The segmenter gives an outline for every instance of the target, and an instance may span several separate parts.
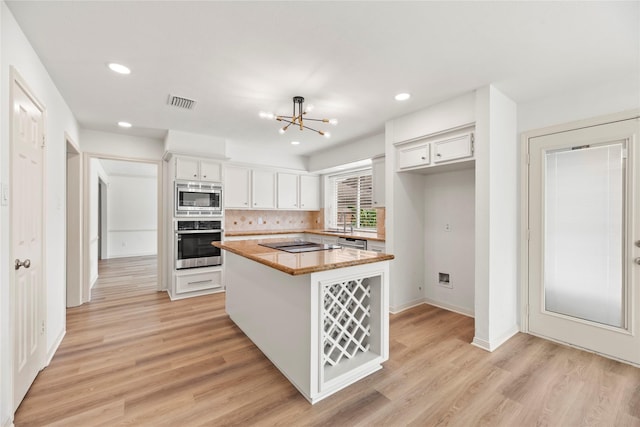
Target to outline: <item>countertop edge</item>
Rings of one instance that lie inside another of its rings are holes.
[[[282,272],[293,276],[302,275],[359,265],[375,263],[385,261],[393,260],[395,256],[391,254],[380,254],[374,258],[362,259],[340,262],[325,266],[304,267],[295,269],[284,266],[280,264],[270,262],[262,258],[226,245],[222,242],[214,242],[213,245],[236,255],[246,258]]]

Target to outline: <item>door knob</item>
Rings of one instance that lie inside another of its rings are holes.
[[[15,261],[15,270],[17,270],[21,267],[28,268],[30,267],[30,260],[28,259],[23,260],[25,261],[19,261],[21,260],[17,259]]]
[[[639,265],[640,265],[640,257],[636,257],[634,260],[635,263]]]

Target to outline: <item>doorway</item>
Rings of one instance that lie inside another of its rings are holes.
[[[640,261],[640,161],[640,119],[635,118],[549,133],[528,138],[526,148],[530,161],[528,167],[528,206],[527,225],[530,235],[527,249],[527,292],[528,332],[634,364],[640,364],[640,265],[635,264]]]
[[[126,158],[84,153],[84,180],[85,184],[84,199],[84,232],[83,245],[86,256],[84,261],[83,302],[89,302],[91,298],[91,288],[98,282],[100,262],[117,258],[149,256],[157,257],[156,278],[156,290],[163,290],[163,226],[162,161]]]

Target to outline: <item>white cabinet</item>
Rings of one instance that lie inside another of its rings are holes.
[[[221,164],[217,162],[187,158],[177,157],[175,167],[175,179],[220,182],[222,181]]]
[[[243,167],[229,166],[225,166],[225,181],[224,186],[225,208],[250,208],[251,192],[251,169]]]
[[[464,130],[458,130],[445,134],[440,134],[422,138],[416,141],[411,141],[395,144],[397,160],[396,171],[410,170],[417,170],[421,173],[432,173],[447,170],[459,169],[473,164],[474,156],[474,132],[468,128]],[[451,168],[444,168],[443,165],[457,164]]]
[[[380,157],[373,159],[372,164],[372,175],[373,197],[373,203],[374,207],[385,207],[385,157]]]
[[[278,201],[277,205],[279,209],[298,209],[299,175],[288,173],[278,173],[277,176],[277,191],[278,195],[277,197]]]
[[[320,210],[320,180],[319,176],[309,175],[300,175],[300,209],[307,210]]]
[[[276,174],[270,171],[256,170],[252,170],[252,207],[255,209],[271,209],[275,208],[276,182]]]
[[[201,295],[205,291],[209,292],[218,291],[225,289],[222,283],[222,268],[219,267],[214,269],[210,269],[206,271],[200,271],[200,269],[194,269],[197,271],[178,272],[175,276],[175,290],[174,294],[177,296],[188,293],[197,292]]]
[[[434,162],[437,163],[450,161],[470,157],[473,155],[473,134],[467,134],[444,140],[437,141],[433,143],[434,151]]]
[[[279,209],[289,209],[316,210],[320,209],[320,181],[318,176],[310,175],[301,175],[289,173],[278,173],[278,201],[277,205]]]
[[[405,169],[420,166],[425,166],[430,164],[430,148],[429,143],[423,143],[423,144],[400,148],[398,155],[398,169]]]
[[[367,245],[367,250],[383,253],[385,252],[385,242],[382,242],[374,240],[368,240]]]

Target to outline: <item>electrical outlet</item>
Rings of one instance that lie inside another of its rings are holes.
[[[446,225],[445,223],[444,231],[447,232],[451,232],[451,226],[448,222]]]

